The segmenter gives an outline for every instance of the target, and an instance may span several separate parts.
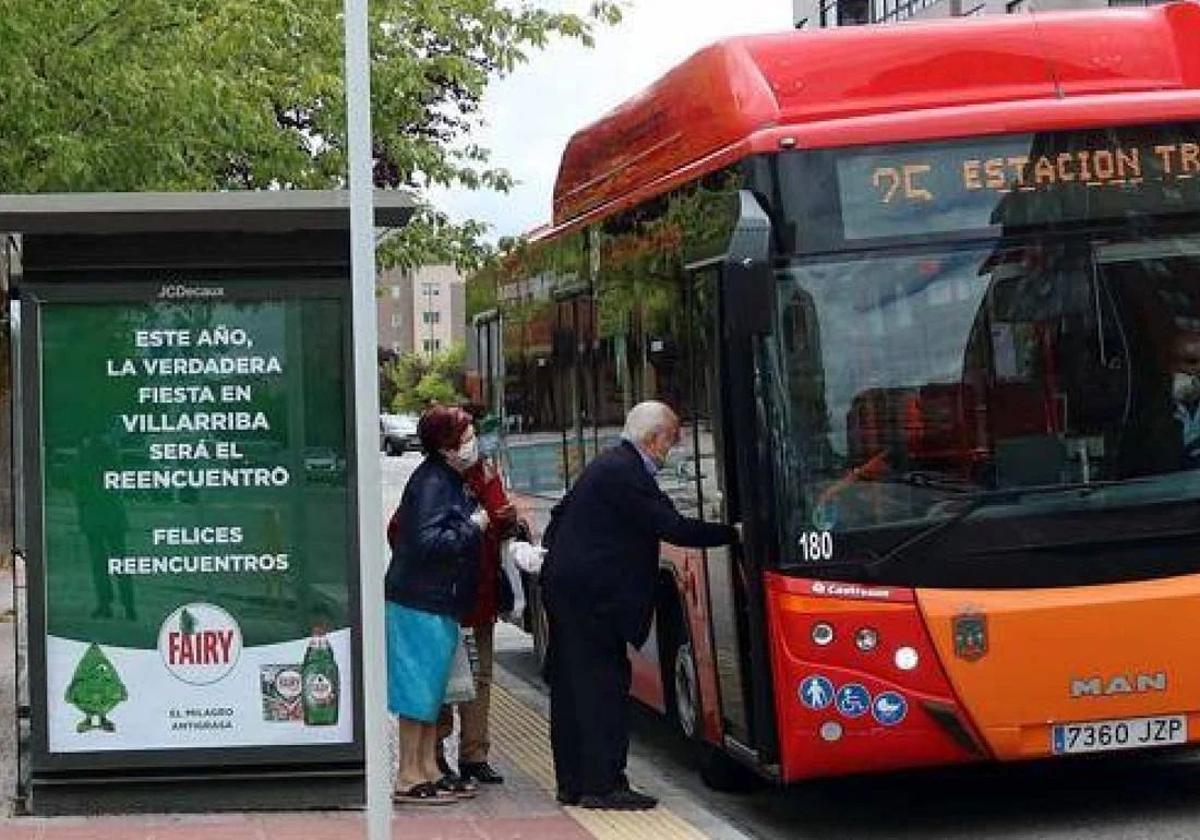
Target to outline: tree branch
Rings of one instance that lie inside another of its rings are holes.
[[[69,48],[73,49],[81,46],[93,37],[107,24],[119,16],[124,9],[124,5],[117,5],[111,9],[108,13],[95,22],[69,44]]]

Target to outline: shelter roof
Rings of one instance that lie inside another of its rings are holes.
[[[272,233],[299,230],[349,229],[349,191],[279,190],[273,191],[76,193],[0,195],[0,232],[28,234],[99,234],[204,231],[230,231]],[[407,223],[417,203],[409,193],[376,189],[373,197],[376,227],[400,227]]]

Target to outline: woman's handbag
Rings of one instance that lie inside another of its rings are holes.
[[[471,702],[476,698],[474,673],[471,664],[468,646],[473,644],[473,637],[469,630],[461,630],[460,639],[455,651],[445,695],[443,702],[447,704],[454,704]]]

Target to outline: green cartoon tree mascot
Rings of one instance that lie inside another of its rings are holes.
[[[92,643],[78,663],[66,692],[66,700],[85,715],[75,728],[80,733],[99,728],[106,732],[115,732],[115,725],[106,716],[115,706],[128,698],[127,690],[115,668],[96,643]]]

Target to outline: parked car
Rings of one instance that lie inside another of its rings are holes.
[[[407,451],[420,451],[420,443],[417,431],[417,416],[402,414],[383,414],[380,419],[381,439],[381,450],[388,455],[401,455]]]
[[[304,467],[306,475],[310,480],[320,482],[336,482],[344,478],[346,469],[346,460],[331,448],[318,446],[304,449]]]

